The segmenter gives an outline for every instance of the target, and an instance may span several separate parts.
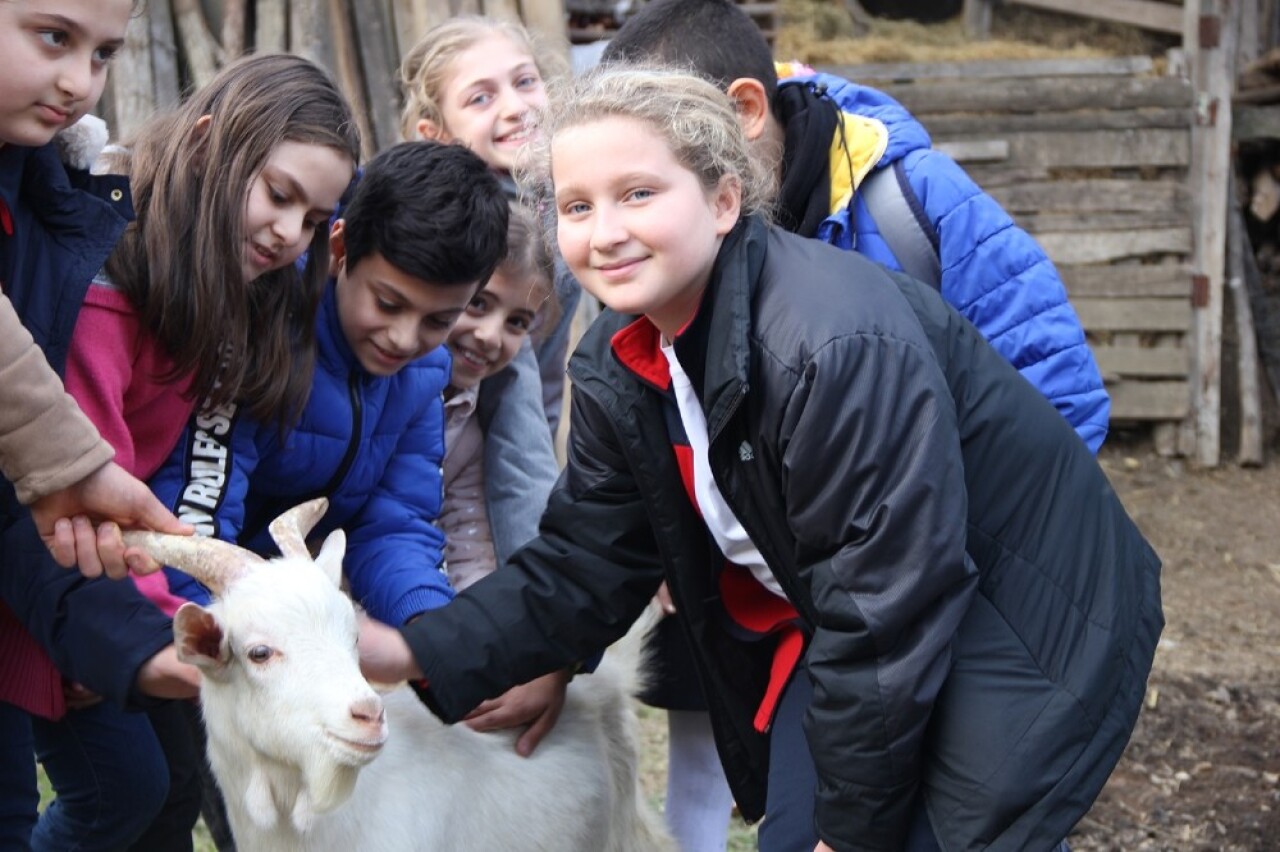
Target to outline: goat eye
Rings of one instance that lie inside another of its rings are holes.
[[[247,655],[249,660],[257,664],[265,663],[272,655],[272,649],[264,645],[254,646],[248,650]]]

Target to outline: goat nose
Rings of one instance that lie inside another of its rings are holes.
[[[350,714],[353,720],[367,724],[379,724],[384,720],[385,712],[382,701],[375,695],[355,700],[350,707]]]

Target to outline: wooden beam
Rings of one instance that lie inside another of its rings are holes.
[[[180,79],[176,37],[171,5],[166,2],[147,3],[147,15],[150,22],[151,60],[154,82],[155,106],[159,111],[177,105],[180,98]]]
[[[1152,181],[1100,178],[1087,178],[1017,182],[1013,185],[987,188],[988,193],[1012,214],[1030,214],[1054,212],[1085,213],[1124,213],[1163,214],[1178,213],[1185,221],[1189,219],[1189,196],[1184,182],[1170,180]],[[1026,227],[1026,223],[1019,217],[1019,223]]]
[[[878,63],[821,65],[816,69],[862,83],[875,81],[894,82],[934,79],[942,80],[1043,77],[1114,76],[1129,77],[1154,73],[1154,60],[1148,56],[1007,60],[986,60],[943,62]]]
[[[132,135],[155,112],[156,104],[151,49],[151,20],[145,16],[139,15],[131,18],[126,29],[124,45],[115,59],[114,73],[110,76],[113,92],[114,117],[116,126],[111,129],[114,137],[124,137]]]
[[[1193,228],[1189,227],[1158,229],[1128,233],[1121,233],[1105,231],[1092,232],[1040,233],[1034,236],[1052,260],[1058,264],[1094,264],[1109,263],[1128,258],[1146,258],[1152,256],[1173,255],[1181,258],[1189,255],[1193,245]]]
[[[222,60],[221,51],[210,29],[199,0],[173,0],[173,10],[176,26],[191,77],[193,89],[199,88],[208,82],[217,72]]]
[[[1114,264],[1079,266],[1059,264],[1058,270],[1071,299],[1124,297],[1129,298],[1164,298],[1190,300],[1192,270],[1184,264],[1140,265],[1118,265]]]
[[[1120,298],[1097,299],[1081,298],[1072,302],[1082,326],[1089,332],[1118,331],[1161,332],[1186,332],[1191,326],[1191,308],[1188,302],[1180,299]]]
[[[906,83],[888,84],[879,87],[921,118],[936,113],[966,112],[1023,113],[1031,114],[1049,111],[1092,110],[1126,110],[1159,107],[1191,107],[1194,103],[1193,90],[1186,80],[1175,77],[1140,77],[1115,79],[1107,77],[1080,77],[1076,78],[1014,78],[989,80],[979,85],[966,81],[943,80],[925,86]]]
[[[989,38],[992,15],[993,0],[964,0],[963,7],[964,24],[966,32],[971,39],[983,41]]]
[[[1100,110],[1033,113],[958,113],[932,114],[922,117],[922,122],[930,133],[937,136],[980,135],[1033,131],[1085,132],[1094,130],[1148,128],[1176,128],[1185,131],[1191,126],[1194,116],[1193,108],[1188,104],[1184,107],[1131,110]]]
[[[253,41],[256,51],[260,53],[277,53],[286,51],[288,46],[287,31],[287,14],[288,4],[287,0],[256,0],[255,9],[255,21],[256,25]]]
[[[1190,409],[1188,385],[1186,381],[1145,381],[1129,380],[1107,387],[1111,402],[1111,421],[1164,421],[1179,420],[1187,416]]]
[[[394,29],[390,14],[390,7],[383,3],[360,7],[353,16],[359,45],[364,80],[369,102],[369,116],[373,132],[372,149],[379,150],[400,141],[400,91],[398,79],[399,58],[396,47]]]
[[[1177,378],[1185,381],[1190,367],[1190,354],[1187,349],[1179,347],[1126,347],[1092,346],[1092,350],[1101,372],[1108,383],[1124,378]]]
[[[1140,28],[1164,33],[1181,34],[1183,30],[1182,11],[1177,5],[1146,0],[1006,0],[1015,4],[1062,13],[1132,25]]]

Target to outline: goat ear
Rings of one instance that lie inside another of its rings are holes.
[[[340,529],[335,529],[325,540],[318,555],[315,560],[316,565],[322,570],[336,586],[340,586],[342,578],[342,562],[345,552],[345,533]]]
[[[180,661],[199,667],[204,673],[212,675],[224,669],[230,657],[228,644],[222,627],[215,616],[208,610],[192,602],[186,602],[175,613],[173,625],[177,655]]]

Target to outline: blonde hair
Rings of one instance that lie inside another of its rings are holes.
[[[441,106],[442,91],[453,71],[453,64],[457,56],[483,39],[495,34],[504,35],[517,47],[528,52],[545,84],[567,74],[566,63],[560,54],[518,22],[468,15],[453,18],[429,29],[405,55],[399,71],[402,100],[401,129],[403,138],[410,140],[418,138],[416,126],[423,118],[443,128],[444,122]]]
[[[510,208],[507,236],[507,253],[496,270],[508,278],[530,282],[530,307],[536,312],[536,320],[529,333],[538,342],[557,324],[561,311],[555,290],[555,261],[544,229],[540,226],[531,212],[518,203],[513,203]]]
[[[697,177],[705,190],[714,190],[725,176],[735,177],[741,185],[741,215],[769,213],[775,179],[770,170],[752,157],[730,97],[703,77],[680,68],[607,64],[567,83],[549,99],[549,107],[542,117],[543,134],[518,176],[525,199],[539,210],[549,204],[553,193],[550,177],[552,140],[563,130],[609,117],[629,118],[646,124],[665,139],[675,159]]]

